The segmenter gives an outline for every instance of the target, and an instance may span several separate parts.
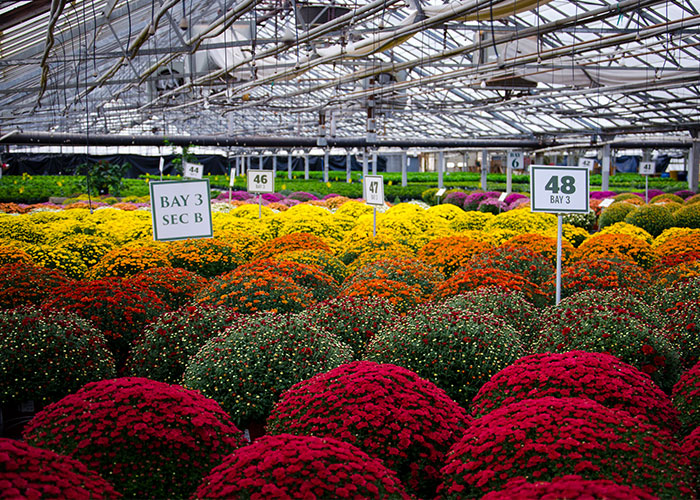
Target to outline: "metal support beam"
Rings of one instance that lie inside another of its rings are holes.
[[[351,175],[352,161],[352,156],[350,151],[348,150],[346,157],[346,183],[350,183],[352,179]]]
[[[0,144],[51,145],[74,145],[107,146],[162,146],[165,140],[176,146],[211,146],[239,148],[244,147],[258,148],[271,147],[287,148],[300,147],[309,148],[316,147],[316,137],[284,137],[189,135],[158,136],[154,135],[126,135],[90,134],[89,138],[84,134],[41,132],[25,132],[15,134],[8,138],[0,140]],[[369,142],[363,137],[355,138],[328,138],[328,147],[352,148],[383,147],[412,148],[493,148],[497,149],[514,148],[532,149],[556,145],[554,140],[546,143],[536,140],[498,139],[428,139],[410,138]],[[682,147],[688,142],[679,142],[677,147]]]
[[[407,167],[408,157],[406,151],[402,151],[401,156],[401,186],[406,188],[407,184]]]
[[[609,183],[611,160],[611,144],[606,144],[603,148],[602,175],[602,179],[601,190],[605,191],[609,190]]]
[[[329,164],[330,160],[329,151],[327,148],[324,153],[323,168],[323,182],[328,184],[329,180],[329,168],[330,168]]]
[[[305,180],[309,180],[309,158],[308,153],[304,153],[304,178]]]
[[[444,151],[440,151],[438,154],[437,170],[438,178],[438,188],[444,188],[444,180],[445,158]]]
[[[695,130],[690,132],[694,140],[689,152],[689,159],[687,177],[688,185],[688,189],[696,193],[698,192],[700,173],[700,143],[698,130]]]
[[[481,187],[482,191],[487,189],[487,176],[489,171],[488,156],[488,151],[485,149],[482,150],[481,173]]]

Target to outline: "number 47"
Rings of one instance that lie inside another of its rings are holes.
[[[549,180],[545,186],[545,190],[553,193],[554,194],[558,194],[560,191],[565,194],[571,194],[575,192],[575,178],[571,176],[563,176],[561,179],[561,185],[559,181],[559,176],[552,176]]]

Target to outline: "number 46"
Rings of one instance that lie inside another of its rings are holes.
[[[549,180],[545,186],[545,190],[552,192],[554,194],[558,194],[560,191],[565,194],[570,194],[574,193],[576,189],[574,184],[575,182],[575,178],[571,176],[562,176],[560,185],[558,176],[552,176]]]

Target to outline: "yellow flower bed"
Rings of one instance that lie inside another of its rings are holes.
[[[600,230],[598,234],[625,234],[637,237],[645,241],[646,243],[651,244],[654,240],[653,236],[648,232],[642,228],[633,225],[625,222],[618,222]]]

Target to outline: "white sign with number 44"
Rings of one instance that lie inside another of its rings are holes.
[[[367,204],[377,206],[384,206],[384,193],[383,176],[364,176],[364,196]]]
[[[183,163],[183,178],[198,179],[202,179],[203,173],[203,165],[199,164],[192,163],[185,161]]]
[[[247,174],[247,191],[251,193],[274,193],[274,172],[265,170],[249,170]]]

